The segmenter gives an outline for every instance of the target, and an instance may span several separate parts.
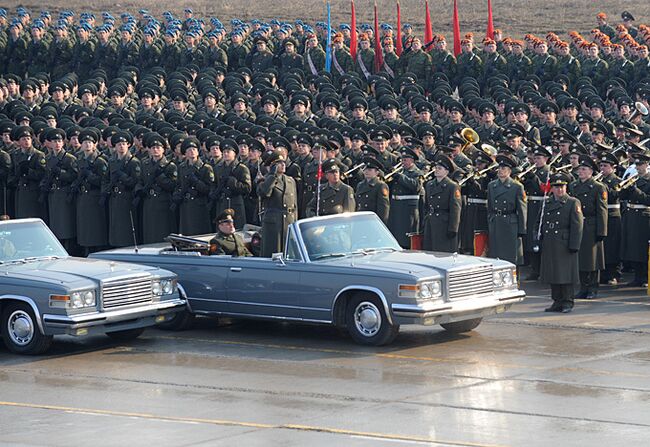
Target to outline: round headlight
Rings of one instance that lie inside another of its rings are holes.
[[[423,298],[431,298],[432,296],[430,285],[429,283],[425,283],[421,285],[420,290],[420,297]]]
[[[504,286],[511,286],[513,283],[513,277],[511,272],[509,271],[505,271],[503,274],[503,282]]]
[[[95,304],[95,295],[94,291],[87,291],[83,293],[83,297],[84,305],[87,306],[94,306]]]
[[[164,295],[169,295],[173,293],[173,281],[171,280],[164,280],[166,281],[162,281],[162,291]]]
[[[74,308],[79,308],[83,307],[83,298],[81,293],[79,292],[73,292],[70,296],[70,301],[73,309]]]
[[[433,296],[436,296],[441,294],[441,282],[439,281],[435,281],[430,284],[430,289]]]
[[[502,285],[502,279],[501,272],[497,271],[496,270],[493,274],[493,282],[494,286],[499,287],[503,286]]]
[[[160,282],[156,281],[152,283],[152,292],[154,295],[158,295],[158,296],[162,294],[162,287]]]

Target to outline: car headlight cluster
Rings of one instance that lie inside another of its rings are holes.
[[[512,268],[496,270],[493,273],[493,283],[496,288],[511,288],[517,286],[516,269]]]
[[[413,298],[417,300],[430,300],[442,296],[442,285],[441,280],[427,280],[429,281],[424,281],[417,284],[401,284],[398,288],[398,296],[404,298]]]
[[[176,279],[162,279],[158,280],[154,280],[152,284],[152,292],[154,296],[158,296],[171,295],[177,291],[177,283]]]
[[[73,292],[68,295],[50,295],[49,303],[50,307],[55,308],[80,309],[94,307],[96,306],[96,295],[95,290],[85,290],[83,291],[77,291]]]

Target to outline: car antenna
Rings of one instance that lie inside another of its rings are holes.
[[[132,210],[129,210],[130,219],[131,225],[132,234],[133,238],[135,253],[138,254],[139,248],[138,250],[137,242],[136,233],[134,225]]]

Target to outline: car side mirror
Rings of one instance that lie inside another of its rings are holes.
[[[279,262],[283,265],[286,265],[284,261],[283,254],[282,252],[277,252],[279,253],[273,253],[272,256],[271,260],[275,262]]]

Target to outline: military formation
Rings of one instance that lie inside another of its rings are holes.
[[[87,254],[100,249],[161,241],[173,231],[188,235],[216,232],[213,253],[249,254],[233,233],[247,224],[260,226],[262,257],[282,251],[288,225],[299,218],[356,211],[375,211],[404,248],[420,237],[423,249],[473,254],[477,234],[488,238],[488,255],[530,267],[530,278],[551,283],[554,302],[549,311],[570,312],[574,298],[594,298],[601,283],[618,284],[622,267],[635,272],[631,287],[647,283],[648,241],[650,237],[649,107],[650,95],[650,28],[625,11],[617,25],[609,25],[607,14],[599,13],[589,33],[526,35],[520,41],[495,30],[494,37],[476,41],[471,33],[463,37],[458,57],[449,52],[445,36],[438,34],[425,43],[404,23],[398,55],[395,29],[385,22],[378,31],[365,24],[359,26],[358,48],[350,49],[351,28],[347,23],[330,30],[326,23],[232,20],[226,25],[215,17],[196,17],[190,8],[177,16],[167,10],[159,19],[145,10],[121,15],[46,11],[35,14],[22,7],[10,12],[0,8],[0,173],[2,214],[18,217],[41,217],[71,253]],[[374,32],[380,33],[383,64],[375,65]],[[325,71],[329,33],[332,41],[330,71]]]

